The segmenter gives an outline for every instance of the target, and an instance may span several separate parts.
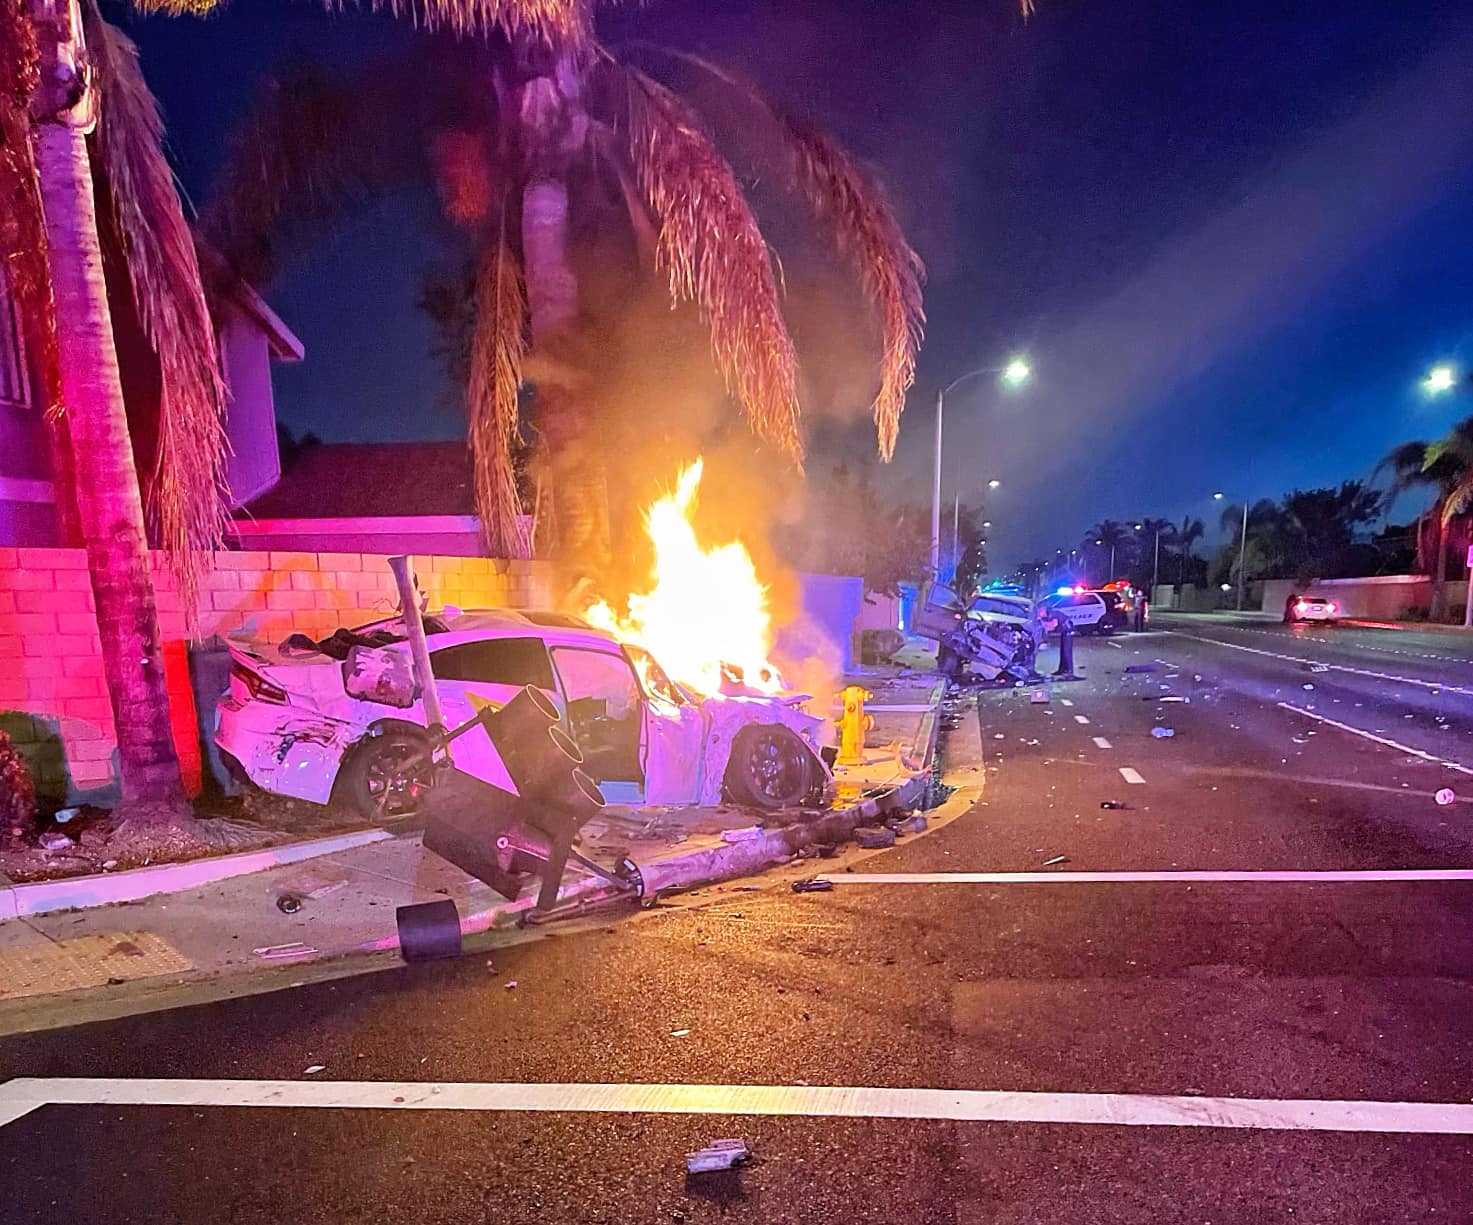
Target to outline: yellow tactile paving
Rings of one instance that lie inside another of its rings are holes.
[[[157,933],[137,931],[88,935],[59,941],[46,941],[0,949],[0,999],[71,991],[104,985],[112,980],[133,980],[190,970],[193,964]]]

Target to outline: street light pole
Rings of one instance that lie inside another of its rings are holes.
[[[1154,601],[1156,588],[1159,584],[1159,546],[1161,530],[1158,526],[1155,532],[1153,560],[1153,576],[1152,587],[1149,598]]]
[[[999,373],[1010,386],[1019,387],[1031,377],[1031,370],[1025,359],[1014,357],[1006,366],[980,368],[961,375],[938,392],[937,401],[934,445],[930,556],[930,568],[934,581],[940,578],[940,558],[941,488],[945,395],[963,382],[975,377]],[[994,479],[988,482],[988,488],[996,488],[999,482]]]
[[[1248,501],[1245,497],[1243,508],[1243,518],[1240,542],[1240,559],[1237,610],[1241,612],[1244,607],[1244,593],[1246,585],[1246,537],[1248,526]]]
[[[940,569],[940,513],[943,429],[946,388],[938,392],[937,400],[934,445],[932,510],[929,566],[933,582],[939,581]]]

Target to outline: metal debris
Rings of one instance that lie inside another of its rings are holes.
[[[689,1173],[704,1173],[732,1169],[737,1165],[750,1159],[751,1152],[746,1142],[741,1138],[717,1139],[703,1149],[686,1154],[686,1168]]]
[[[1057,855],[1044,861],[1044,866],[1055,866],[1071,862],[1066,855]]]
[[[792,881],[791,889],[794,893],[826,892],[833,890],[833,882],[827,879],[809,878]]]
[[[1129,664],[1124,670],[1126,674],[1149,673],[1158,671],[1159,665],[1155,663]]]
[[[1160,739],[1172,738],[1176,734],[1173,728],[1161,726],[1156,726],[1151,729],[1151,734],[1153,738]]]

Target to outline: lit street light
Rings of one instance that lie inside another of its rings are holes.
[[[1248,500],[1244,498],[1242,529],[1240,537],[1240,548],[1239,571],[1237,594],[1237,610],[1242,611],[1244,607],[1244,592],[1246,584],[1246,538],[1248,526]],[[1223,500],[1225,496],[1223,492],[1213,492],[1213,499],[1219,501]],[[1226,583],[1222,590],[1227,590]]]
[[[1430,395],[1439,395],[1451,391],[1457,384],[1457,374],[1453,367],[1447,364],[1440,364],[1431,368],[1422,383],[1423,390]]]
[[[1006,386],[1012,389],[1021,388],[1030,378],[1032,373],[1030,364],[1021,357],[1013,357],[1005,366],[981,368],[964,373],[938,392],[933,471],[933,496],[930,553],[930,567],[934,582],[940,572],[940,529],[942,454],[945,398],[948,393],[967,380],[989,374],[999,375]],[[997,489],[1002,482],[994,478],[988,482],[988,489]]]

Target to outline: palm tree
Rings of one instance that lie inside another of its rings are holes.
[[[1447,531],[1453,520],[1465,512],[1473,496],[1473,416],[1456,424],[1445,437],[1434,442],[1412,441],[1393,449],[1379,464],[1377,471],[1389,471],[1391,478],[1387,496],[1388,502],[1412,488],[1428,488],[1435,494],[1432,506],[1419,519],[1418,544],[1419,564],[1434,576],[1429,616],[1432,621],[1441,621],[1446,615]]]
[[[518,388],[531,382],[540,471],[548,484],[559,553],[599,571],[608,554],[606,471],[608,441],[595,432],[600,376],[608,365],[591,318],[600,286],[580,272],[580,240],[617,235],[664,279],[672,303],[692,302],[706,322],[715,364],[755,432],[797,463],[802,452],[796,359],[771,255],[739,175],[717,146],[709,116],[650,73],[655,63],[698,74],[738,109],[746,147],[760,149],[758,169],[806,206],[853,269],[880,327],[882,353],[872,408],[882,458],[892,453],[922,331],[921,267],[885,201],[855,160],[828,137],[783,111],[748,83],[706,60],[645,47],[619,59],[592,37],[593,0],[572,0],[562,6],[575,20],[566,30],[511,21],[518,8],[545,11],[550,5],[502,5],[488,40],[431,42],[410,60],[373,66],[362,81],[299,74],[274,85],[235,140],[235,150],[204,220],[208,235],[241,275],[254,282],[269,274],[283,252],[340,209],[423,177],[436,183],[446,213],[470,236],[476,250],[466,398],[480,512],[492,553],[512,556],[527,546],[516,531],[520,499],[512,458],[519,431]]]
[[[1126,524],[1110,519],[1103,519],[1086,533],[1084,542],[1087,546],[1092,544],[1108,555],[1108,570],[1104,582],[1114,580],[1117,554],[1117,550],[1128,547],[1133,541],[1131,530]]]
[[[1185,586],[1188,565],[1192,558],[1192,546],[1205,535],[1205,523],[1199,518],[1186,515],[1180,528],[1175,530],[1174,542],[1179,552],[1180,563],[1179,568],[1179,585]]]
[[[1161,543],[1164,538],[1169,547],[1175,538],[1175,526],[1170,519],[1146,517],[1136,526],[1139,550],[1144,562],[1145,544],[1146,540],[1151,540],[1151,581],[1150,590],[1153,598],[1155,588],[1159,582],[1159,556]]]
[[[223,394],[212,329],[191,237],[162,151],[160,118],[129,39],[102,20],[94,0],[32,0],[0,6],[0,246],[49,406],[73,471],[77,522],[86,552],[118,745],[124,808],[136,821],[177,816],[183,792],[170,724],[143,500],[130,441],[103,268],[100,228],[114,234],[125,258],[134,309],[159,362],[162,386],[155,467],[149,485],[148,510],[187,596],[192,596],[202,553],[219,541],[223,520]]]

